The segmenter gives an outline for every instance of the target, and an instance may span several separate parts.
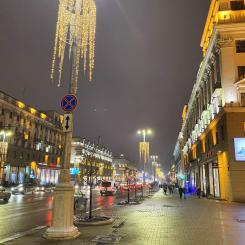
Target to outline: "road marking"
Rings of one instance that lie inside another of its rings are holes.
[[[5,217],[0,217],[0,220],[8,219],[13,217],[13,218],[17,216],[21,216],[25,214],[27,214],[41,212],[53,209],[51,208],[42,208],[44,209],[40,209],[27,212],[18,213],[10,215],[8,215]]]
[[[23,232],[17,233],[11,236],[4,239],[0,240],[0,244],[5,244],[7,242],[23,237],[23,236],[32,234],[38,231],[47,227],[48,226],[39,226],[34,228],[33,228],[29,230]]]
[[[94,212],[94,211],[102,209],[100,206],[99,208],[93,209],[92,212]],[[87,211],[86,214],[90,212],[88,211]]]

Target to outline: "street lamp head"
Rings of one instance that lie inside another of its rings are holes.
[[[152,135],[152,130],[151,129],[147,129],[147,135]]]
[[[142,131],[141,133],[141,130],[138,130],[137,133],[139,135],[141,135]]]

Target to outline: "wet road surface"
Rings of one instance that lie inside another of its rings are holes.
[[[52,215],[53,193],[37,193],[39,194],[13,195],[12,195],[9,201],[9,203],[5,204],[0,201],[0,239],[6,238],[20,232],[26,231],[37,226],[47,225],[51,225]],[[93,190],[93,204],[92,208],[94,209],[102,207],[111,207],[121,201],[127,199],[127,192],[122,193],[118,193],[113,196],[100,196],[99,190]],[[84,212],[88,211],[89,200],[86,207],[86,211],[84,207],[82,211],[75,211],[78,212]],[[87,197],[89,197],[89,189],[85,189],[84,192]],[[134,197],[134,192],[130,193],[130,197]]]

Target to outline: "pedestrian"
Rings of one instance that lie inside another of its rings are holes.
[[[186,199],[186,188],[184,187],[183,189],[184,199]]]
[[[198,198],[201,198],[201,189],[199,185],[197,188],[196,194],[197,193]]]
[[[183,188],[179,186],[179,190],[178,188],[179,192],[179,195],[181,200],[182,200]]]
[[[166,183],[163,187],[164,194],[167,195],[167,186]]]
[[[170,184],[168,186],[170,196],[172,193],[172,188]]]

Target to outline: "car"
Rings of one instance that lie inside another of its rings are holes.
[[[29,192],[32,192],[33,193],[36,186],[35,184],[31,183],[25,183],[23,184],[19,184],[18,186],[14,187],[11,188],[11,193],[14,194],[23,194],[23,195]]]
[[[1,185],[0,188],[0,200],[3,200],[6,204],[8,202],[11,196],[11,193],[5,190],[5,187],[4,189]]]
[[[116,192],[116,188],[115,188],[113,184],[112,186],[112,182],[108,181],[102,181],[100,188],[100,192],[101,196],[106,195],[114,195]]]
[[[40,186],[42,185],[34,187],[32,192],[35,193],[44,193],[46,190],[45,186]]]

